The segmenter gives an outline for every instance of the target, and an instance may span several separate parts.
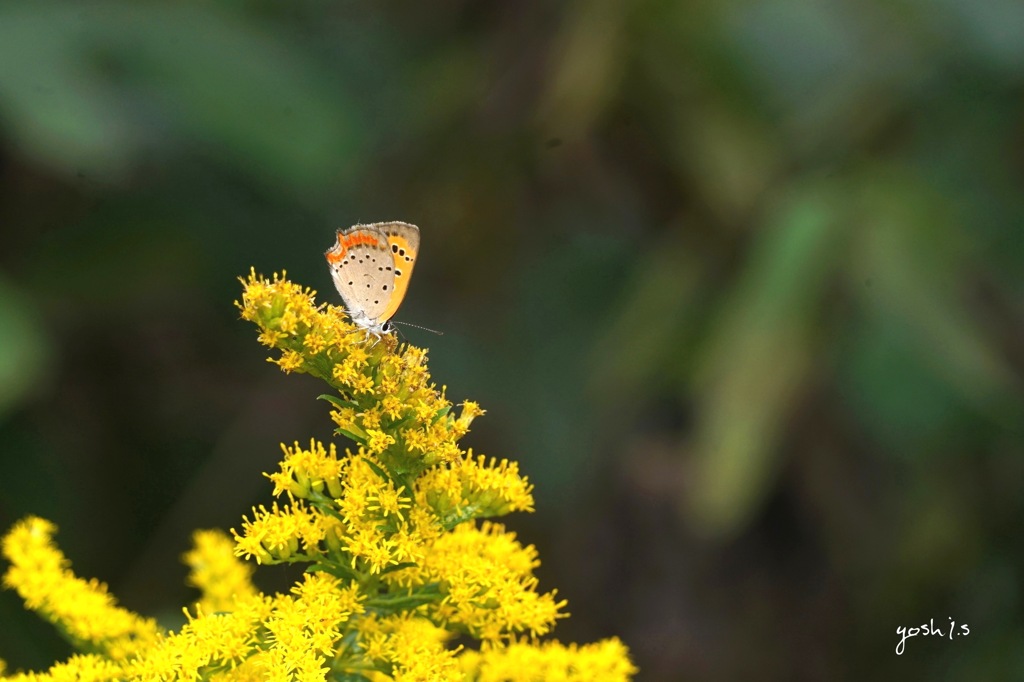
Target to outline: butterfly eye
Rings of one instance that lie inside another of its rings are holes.
[[[383,333],[388,334],[392,332],[395,328],[391,321],[386,321],[382,324],[381,329]]]

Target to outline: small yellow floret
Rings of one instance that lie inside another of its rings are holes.
[[[369,452],[376,454],[380,454],[391,445],[393,445],[396,441],[394,437],[382,431],[374,429],[367,429],[367,448]]]

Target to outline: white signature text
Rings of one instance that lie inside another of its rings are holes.
[[[948,637],[951,641],[954,636],[965,636],[970,634],[969,626],[965,623],[960,625],[958,629],[955,622],[950,616],[948,626],[945,630],[941,627],[935,627],[933,618],[927,623],[912,627],[901,626],[897,628],[897,633],[901,638],[895,649],[897,655],[902,655],[905,650],[905,646],[907,639],[920,635],[923,636],[933,636]]]

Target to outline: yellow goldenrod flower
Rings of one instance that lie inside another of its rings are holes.
[[[22,682],[110,682],[123,679],[122,669],[114,662],[102,656],[93,654],[71,656],[68,661],[56,664],[45,674],[29,673],[21,673],[2,678],[7,681]],[[0,673],[4,672],[0,667]]]
[[[253,520],[243,517],[244,537],[235,533],[237,555],[248,557],[256,557],[258,563],[275,563],[313,560],[321,551],[318,544],[324,540],[325,530],[318,513],[298,501],[281,509],[275,502],[269,511],[263,506],[253,510]],[[304,551],[299,554],[300,546]]]
[[[544,682],[550,680],[558,680],[566,682],[624,682],[638,671],[629,659],[627,650],[620,640],[613,638],[588,645],[580,646],[573,644],[567,646],[554,641],[541,644],[525,642],[514,642],[505,647],[492,647],[476,651],[467,652],[459,659],[467,680],[478,682]]]
[[[255,597],[257,593],[250,579],[254,571],[253,566],[239,561],[234,554],[235,543],[222,530],[201,530],[195,532],[193,536],[194,548],[185,554],[183,560],[191,568],[187,583],[201,590],[203,596],[197,604],[201,612],[212,613],[233,610],[236,600],[247,600]]]
[[[11,565],[3,577],[3,586],[16,590],[28,607],[59,627],[76,643],[89,650],[101,652],[111,659],[117,660],[133,655],[154,641],[159,633],[155,621],[141,617],[116,605],[116,600],[109,594],[105,585],[95,580],[85,582],[70,571],[70,563],[51,541],[56,528],[52,523],[36,517],[29,517],[15,525],[3,539],[2,552]]]
[[[382,425],[382,420],[383,414],[378,408],[371,408],[364,411],[358,415],[360,426],[367,434],[367,439],[369,439],[370,431],[380,429]],[[385,443],[384,448],[393,443]]]
[[[525,633],[535,637],[546,635],[553,627],[556,619],[566,617],[561,611],[566,601],[556,601],[555,592],[540,594],[536,591],[537,581],[532,572],[539,564],[534,546],[524,547],[500,525],[484,522],[479,529],[469,522],[437,538],[420,566],[406,569],[424,583],[440,583],[443,598],[432,613],[439,622],[460,626],[485,642],[498,642]]]
[[[432,624],[429,620],[409,614],[382,617],[369,617],[362,620],[359,629],[359,642],[367,659],[378,664],[379,668],[392,669],[392,675],[382,679],[405,680],[462,680],[461,667],[457,658],[459,651],[445,648],[445,643],[452,634]]]
[[[259,341],[281,353],[273,361],[285,372],[304,372],[323,379],[333,391],[325,396],[337,434],[354,441],[354,448],[342,452],[333,444],[283,445],[279,469],[268,476],[280,501],[253,509],[231,540],[220,531],[199,531],[184,559],[190,568],[189,583],[202,592],[178,632],[161,632],[153,622],[119,607],[101,583],[78,579],[52,541],[54,525],[32,516],[15,525],[3,540],[3,553],[11,564],[3,578],[35,610],[61,628],[86,655],[75,656],[43,673],[20,674],[4,679],[75,681],[203,679],[224,682],[361,679],[384,681],[626,680],[636,671],[617,638],[581,647],[540,641],[566,613],[555,591],[540,592],[534,570],[540,565],[536,550],[488,519],[533,508],[532,487],[514,463],[465,452],[457,443],[483,409],[467,400],[455,415],[444,391],[431,383],[424,351],[387,337],[375,344],[354,329],[337,307],[315,305],[312,292],[277,276],[267,280],[252,274],[244,283],[241,316],[259,326]],[[236,557],[254,558],[258,564],[304,563],[308,570],[288,594],[264,596],[251,583],[253,568]],[[481,644],[478,652],[451,645],[454,635],[474,636]]]
[[[364,374],[357,374],[352,381],[352,389],[356,395],[363,394],[372,394],[374,390],[374,383],[372,377]]]
[[[286,350],[276,362],[280,366],[282,370],[288,373],[301,370],[304,363],[302,355],[293,350]]]
[[[517,464],[506,460],[497,461],[493,458],[488,462],[484,456],[474,457],[471,450],[461,461],[461,465],[447,468],[439,467],[425,473],[417,482],[417,500],[433,509],[446,528],[452,528],[468,519],[500,516],[516,511],[533,511],[532,485],[519,475]]]
[[[271,280],[252,274],[244,281],[245,290],[239,307],[243,318],[260,326],[262,338],[283,354],[274,361],[287,371],[305,372],[323,379],[339,392],[336,421],[346,435],[354,435],[360,444],[365,444],[391,467],[416,474],[441,461],[452,461],[460,454],[455,442],[464,433],[476,411],[472,403],[463,406],[462,421],[450,414],[452,405],[429,381],[425,351],[405,344],[391,353],[392,338],[368,348],[365,340],[346,319],[342,310],[334,306],[318,306],[313,299],[313,293],[275,275]],[[418,428],[432,435],[425,451],[411,452],[401,444],[399,429]],[[363,438],[361,432],[377,431],[372,443]],[[357,424],[358,414],[369,419],[369,423]],[[318,340],[307,345],[306,338],[312,334]],[[387,416],[388,423],[380,421],[381,416]]]
[[[265,635],[261,625],[272,617],[274,602],[271,598],[260,596],[247,600],[236,600],[234,610],[229,613],[206,614],[200,610],[194,616],[186,611],[188,622],[176,633],[169,633],[125,665],[125,678],[156,681],[161,680],[194,679],[202,671],[214,672],[232,669],[257,652]]]
[[[381,454],[391,445],[395,444],[396,440],[394,437],[382,431],[374,429],[367,429],[367,447],[370,452],[374,454]]]
[[[340,481],[343,469],[342,463],[338,458],[335,445],[331,444],[328,449],[321,443],[311,439],[309,449],[302,449],[297,442],[292,448],[282,445],[285,456],[280,465],[280,471],[268,476],[275,484],[274,493],[277,497],[286,492],[299,499],[307,499],[314,493],[320,493],[325,490],[333,497],[339,497],[342,493]]]
[[[265,622],[268,645],[260,664],[268,679],[323,680],[329,668],[327,664],[328,656],[333,654],[337,640],[341,638],[341,626],[355,613],[362,613],[363,607],[357,586],[341,587],[338,580],[323,573],[304,575],[304,580],[292,590],[294,597],[280,597],[275,602],[273,613]]]

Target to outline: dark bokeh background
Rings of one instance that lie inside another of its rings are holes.
[[[578,0],[574,2],[153,2],[0,4],[0,526],[31,512],[54,520],[77,572],[108,581],[125,604],[173,622],[190,596],[179,559],[194,527],[234,526],[251,505],[266,501],[279,442],[331,437],[318,381],[278,373],[232,306],[241,274],[282,270],[337,303],[322,256],[338,226],[396,218],[421,225],[424,240],[414,281],[398,319],[442,329],[444,337],[408,329],[409,340],[431,348],[433,374],[454,400],[477,399],[489,410],[464,443],[486,454],[517,459],[537,487],[538,513],[508,518],[509,525],[540,548],[542,585],[569,599],[572,616],[556,632],[565,641],[622,636],[647,680],[1023,679],[1024,528],[1024,5],[1016,0],[721,0]],[[6,592],[0,595],[0,654],[14,667],[40,667],[65,653],[61,641]],[[967,638],[917,637],[896,657],[897,627],[950,619],[971,626]],[[271,568],[259,578],[271,590],[290,576]]]

